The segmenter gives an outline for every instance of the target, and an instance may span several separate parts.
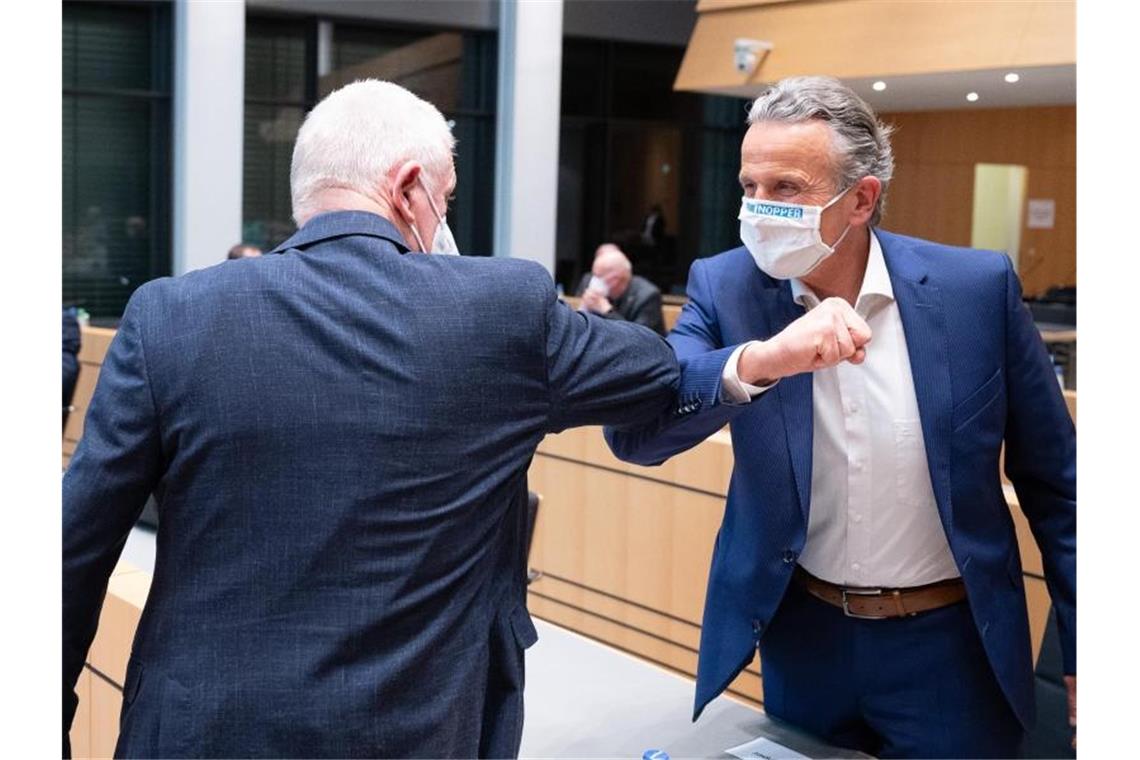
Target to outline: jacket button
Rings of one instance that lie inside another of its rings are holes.
[[[786,550],[783,554],[783,562],[786,564],[792,564],[797,560],[798,556],[796,552],[790,550]]]
[[[763,629],[763,625],[761,621],[757,619],[752,620],[752,628],[755,635],[759,637]]]

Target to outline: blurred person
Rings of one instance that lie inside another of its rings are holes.
[[[692,263],[686,307],[668,339],[683,363],[720,357],[723,374],[698,397],[696,415],[666,416],[640,428],[609,429],[606,436],[617,457],[643,465],[657,465],[730,423],[735,461],[724,520],[714,551],[702,629],[694,717],[760,652],[765,711],[834,743],[882,757],[1016,757],[1025,730],[1034,722],[1034,675],[1019,547],[1000,479],[1000,454],[1041,553],[1060,636],[1073,727],[1076,701],[1076,439],[1072,422],[1009,258],[1001,253],[956,248],[887,232],[878,227],[893,166],[889,131],[855,93],[833,78],[784,79],[752,104],[741,152],[741,247]],[[837,300],[854,308],[873,333],[863,361],[805,373],[792,365],[766,374],[751,367],[755,358],[786,356],[780,331]]]
[[[583,308],[608,319],[623,320],[643,325],[662,335],[666,334],[663,318],[661,291],[652,283],[643,277],[633,274],[631,263],[619,247],[611,243],[605,243],[596,250],[591,272],[583,275],[576,294],[581,297]]]
[[[642,229],[640,233],[641,242],[644,246],[651,247],[659,246],[664,237],[665,225],[665,219],[660,204],[654,204],[643,222]]]
[[[263,256],[262,250],[258,247],[251,244],[243,243],[239,243],[230,248],[227,254],[227,260],[235,260],[245,258],[251,258]]]
[[[290,175],[296,233],[274,251],[244,266],[218,266],[143,284],[130,299],[101,371],[82,438],[63,482],[63,735],[64,747],[77,703],[74,688],[97,626],[108,579],[147,496],[154,492],[159,516],[155,570],[128,664],[116,757],[227,756],[507,757],[517,755],[522,727],[523,650],[537,639],[526,605],[526,474],[543,436],[578,425],[623,424],[655,417],[676,403],[680,369],[663,339],[629,324],[582,315],[558,301],[550,275],[538,264],[520,259],[425,255],[458,253],[444,217],[456,182],[451,131],[437,109],[394,84],[370,80],[343,87],[315,106],[297,135]]]

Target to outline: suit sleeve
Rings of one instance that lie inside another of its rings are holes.
[[[663,338],[627,322],[608,320],[570,308],[556,297],[552,287],[544,287],[546,371],[551,400],[548,431],[555,432],[582,425],[624,424],[655,417],[674,403],[678,382],[678,364],[673,352]]]
[[[677,406],[649,422],[632,426],[610,426],[604,433],[612,452],[622,460],[643,465],[658,465],[674,455],[693,447],[724,426],[748,405],[733,405],[722,403],[721,383],[724,367],[738,345],[725,346],[721,338],[712,289],[708,281],[705,262],[698,260],[692,264],[687,290],[688,300],[677,323],[668,338],[682,367]],[[753,402],[762,404],[765,394]]]
[[[662,335],[665,334],[662,306],[662,297],[659,289],[653,288],[649,295],[642,303],[635,314],[632,321],[647,327]]]
[[[1008,411],[1006,435],[1005,468],[1042,555],[1046,582],[1057,618],[1064,672],[1073,675],[1076,671],[1076,442],[1075,429],[1051,366],[1046,348],[1021,297],[1020,284],[1008,259],[1006,263],[1007,295],[1006,358]]]
[[[63,699],[63,743],[68,751],[68,733],[78,701],[74,689],[96,631],[108,581],[130,531],[159,477],[161,454],[156,412],[148,379],[140,323],[141,301],[146,285],[132,297],[103,364],[85,422],[84,433],[63,480],[62,619]]]

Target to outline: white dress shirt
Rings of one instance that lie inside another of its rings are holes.
[[[813,373],[813,457],[810,516],[806,543],[798,561],[810,574],[836,584],[864,587],[912,587],[960,576],[939,517],[930,477],[905,335],[879,241],[872,232],[867,267],[855,308],[873,330],[865,361],[860,366],[847,363]],[[739,380],[737,366],[741,347],[727,362],[722,379],[724,395],[733,402],[745,403],[768,388],[752,386]],[[790,283],[795,301],[809,310],[821,302],[808,286],[793,278]]]

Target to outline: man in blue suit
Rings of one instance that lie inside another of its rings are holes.
[[[692,264],[687,304],[669,339],[680,359],[705,376],[687,402],[699,410],[684,417],[664,415],[651,425],[607,429],[609,443],[619,458],[645,465],[658,464],[730,423],[735,461],[723,525],[714,550],[702,630],[695,715],[734,679],[760,648],[765,710],[842,745],[886,757],[1011,757],[1034,718],[1033,670],[1019,550],[1000,478],[999,457],[1005,443],[1005,467],[1043,555],[1045,576],[1057,616],[1075,726],[1075,432],[1040,336],[1021,300],[1020,285],[1007,256],[894,235],[877,228],[893,166],[888,131],[859,97],[835,79],[799,78],[782,81],[753,103],[742,151],[741,247]],[[836,301],[854,308],[872,332],[862,360],[808,373],[795,361],[773,371],[789,355],[781,329],[804,314],[837,309]]]
[[[628,424],[674,408],[679,380],[677,360],[663,338],[640,326],[583,315],[558,302],[550,275],[533,261],[441,255],[456,252],[444,218],[455,180],[452,135],[438,110],[395,85],[370,80],[342,88],[314,108],[298,134],[290,177],[298,232],[271,253],[145,284],[131,299],[101,371],[83,437],[63,482],[63,742],[78,702],[73,690],[96,629],[109,575],[148,495],[154,492],[160,513],[155,574],[127,667],[117,757],[507,757],[517,755],[522,728],[523,650],[537,639],[525,605],[527,470],[537,445],[547,433],[585,424]]]

